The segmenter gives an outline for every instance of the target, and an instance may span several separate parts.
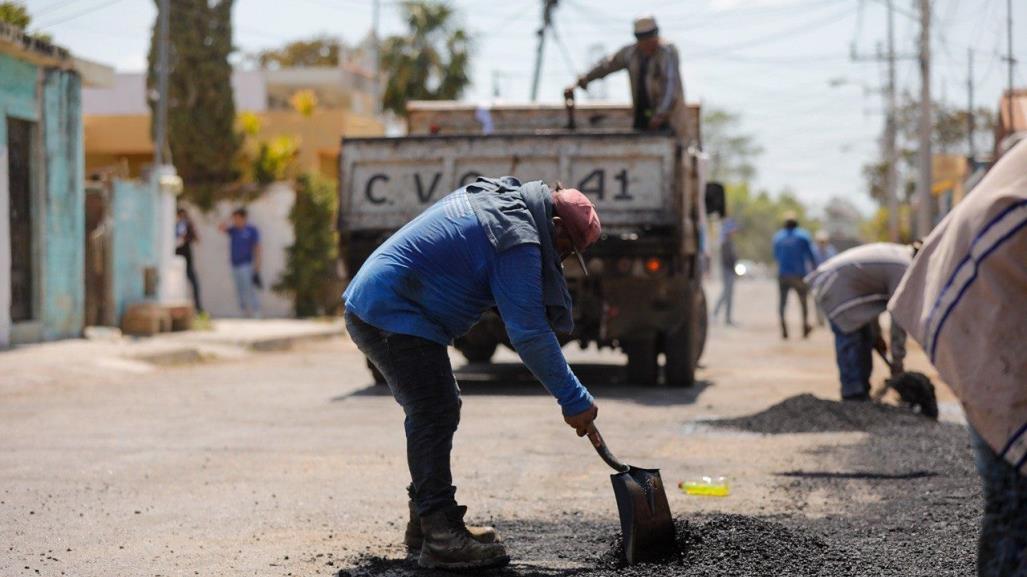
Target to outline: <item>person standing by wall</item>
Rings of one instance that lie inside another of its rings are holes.
[[[194,225],[185,208],[179,207],[177,211],[177,216],[175,229],[176,237],[176,245],[175,254],[184,258],[186,265],[186,274],[192,290],[195,309],[198,314],[203,312],[200,296],[200,290],[194,264],[192,245],[200,241]]]
[[[1027,309],[1027,140],[1003,155],[978,185],[931,232],[888,306],[893,318],[919,342],[940,375],[962,404],[983,485],[984,511],[977,556],[978,577],[1027,576],[1027,370],[1027,340],[1023,334]]]
[[[803,337],[807,338],[812,329],[808,321],[807,287],[803,279],[815,267],[816,259],[812,249],[812,244],[809,233],[804,229],[799,227],[797,215],[790,211],[784,214],[783,228],[778,231],[773,238],[773,250],[775,259],[778,265],[779,297],[779,315],[783,340],[789,338],[785,315],[788,295],[790,291],[795,290],[800,303],[802,315]]]
[[[260,301],[258,290],[263,286],[260,274],[261,256],[260,234],[258,229],[248,223],[248,214],[245,208],[238,208],[233,212],[231,224],[223,223],[219,229],[228,234],[230,241],[230,259],[233,280],[236,288],[239,306],[245,317],[260,317]]]
[[[725,324],[729,326],[735,326],[732,315],[733,296],[734,284],[737,275],[735,269],[737,262],[737,257],[733,238],[737,228],[734,219],[728,218],[722,224],[720,246],[720,254],[722,291],[713,312],[714,319],[718,316],[722,306],[725,310]]]

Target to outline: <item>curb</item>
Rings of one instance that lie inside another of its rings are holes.
[[[345,326],[338,326],[330,329],[291,335],[249,339],[245,338],[228,339],[208,338],[199,338],[197,343],[184,344],[179,348],[174,348],[163,351],[130,355],[129,358],[162,367],[183,365],[214,361],[231,358],[242,352],[251,352],[255,353],[288,351],[298,344],[325,340],[346,335]]]

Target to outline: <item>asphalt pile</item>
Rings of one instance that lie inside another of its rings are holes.
[[[832,432],[863,432],[899,426],[932,426],[936,423],[905,408],[869,402],[844,402],[821,399],[810,394],[802,394],[789,398],[762,411],[746,416],[705,422],[713,426],[737,429],[750,432],[766,434]]]
[[[847,552],[829,545],[822,537],[801,528],[792,528],[772,520],[740,515],[713,515],[695,520],[677,519],[676,524],[677,553],[661,563],[651,563],[628,566],[624,560],[621,539],[617,537],[611,541],[607,549],[599,558],[599,568],[581,573],[588,576],[615,576],[640,577],[661,576],[684,577],[710,577],[728,575],[741,575],[757,577],[786,575],[797,577],[853,574]]]

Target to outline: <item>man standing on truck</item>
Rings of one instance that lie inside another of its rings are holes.
[[[450,467],[451,444],[459,421],[461,399],[447,353],[447,345],[468,331],[484,311],[497,306],[512,344],[528,368],[557,399],[566,422],[582,437],[587,433],[598,411],[593,398],[572,372],[563,354],[555,332],[570,333],[573,327],[572,305],[561,262],[573,253],[584,267],[580,253],[600,238],[600,222],[592,204],[579,190],[557,188],[554,193],[540,181],[523,184],[513,177],[481,178],[443,198],[384,242],[361,267],[344,294],[347,327],[352,340],[382,374],[406,415],[407,459],[413,483],[409,486],[410,516],[405,539],[408,548],[420,551],[419,565],[448,569],[478,569],[505,565],[510,560],[494,529],[465,526],[463,518],[467,508],[457,505]]]
[[[617,71],[627,69],[630,77],[634,115],[633,128],[645,131],[671,130],[682,139],[688,135],[688,117],[677,49],[674,45],[663,40],[659,35],[659,30],[654,16],[643,16],[634,21],[635,43],[624,47],[601,61],[591,70],[577,79],[576,83],[565,89],[565,97],[571,98],[576,87],[585,89],[590,82],[607,76]]]
[[[794,289],[800,302],[802,316],[803,338],[807,337],[812,330],[808,320],[807,287],[803,279],[816,265],[816,258],[813,252],[809,233],[798,225],[798,217],[794,212],[789,211],[784,214],[784,226],[773,236],[773,253],[778,265],[779,297],[779,315],[783,340],[789,337],[785,316],[788,293]]]

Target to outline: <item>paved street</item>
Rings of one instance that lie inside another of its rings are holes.
[[[43,381],[27,388],[24,374],[0,369],[0,575],[335,575],[359,554],[398,555],[406,505],[406,471],[401,411],[384,388],[373,386],[360,354],[345,337],[307,343],[289,352],[267,352],[219,362],[141,371],[90,372],[65,381]],[[716,511],[763,515],[786,513],[816,518],[881,500],[883,495],[853,485],[844,499],[829,491],[796,494],[777,472],[832,466],[835,448],[861,442],[866,433],[829,433],[765,436],[709,429],[696,421],[752,413],[802,391],[835,400],[838,391],[829,331],[820,328],[809,340],[780,341],[774,315],[776,287],[764,280],[738,283],[739,329],[713,325],[699,385],[689,390],[635,387],[621,381],[620,354],[567,349],[579,374],[598,399],[602,431],[612,449],[628,463],[661,468],[676,516]],[[565,426],[554,401],[516,365],[513,353],[502,351],[495,368],[460,368],[465,400],[453,460],[459,500],[470,507],[472,517],[499,525],[563,515],[599,519],[614,533],[616,513],[607,471],[588,445]],[[679,480],[702,474],[727,475],[733,494],[724,500],[687,497],[674,488]],[[962,418],[948,390],[939,387],[943,421]],[[933,376],[918,349],[908,364]],[[544,562],[551,568],[577,563],[555,557]],[[516,564],[517,542],[509,543]]]

